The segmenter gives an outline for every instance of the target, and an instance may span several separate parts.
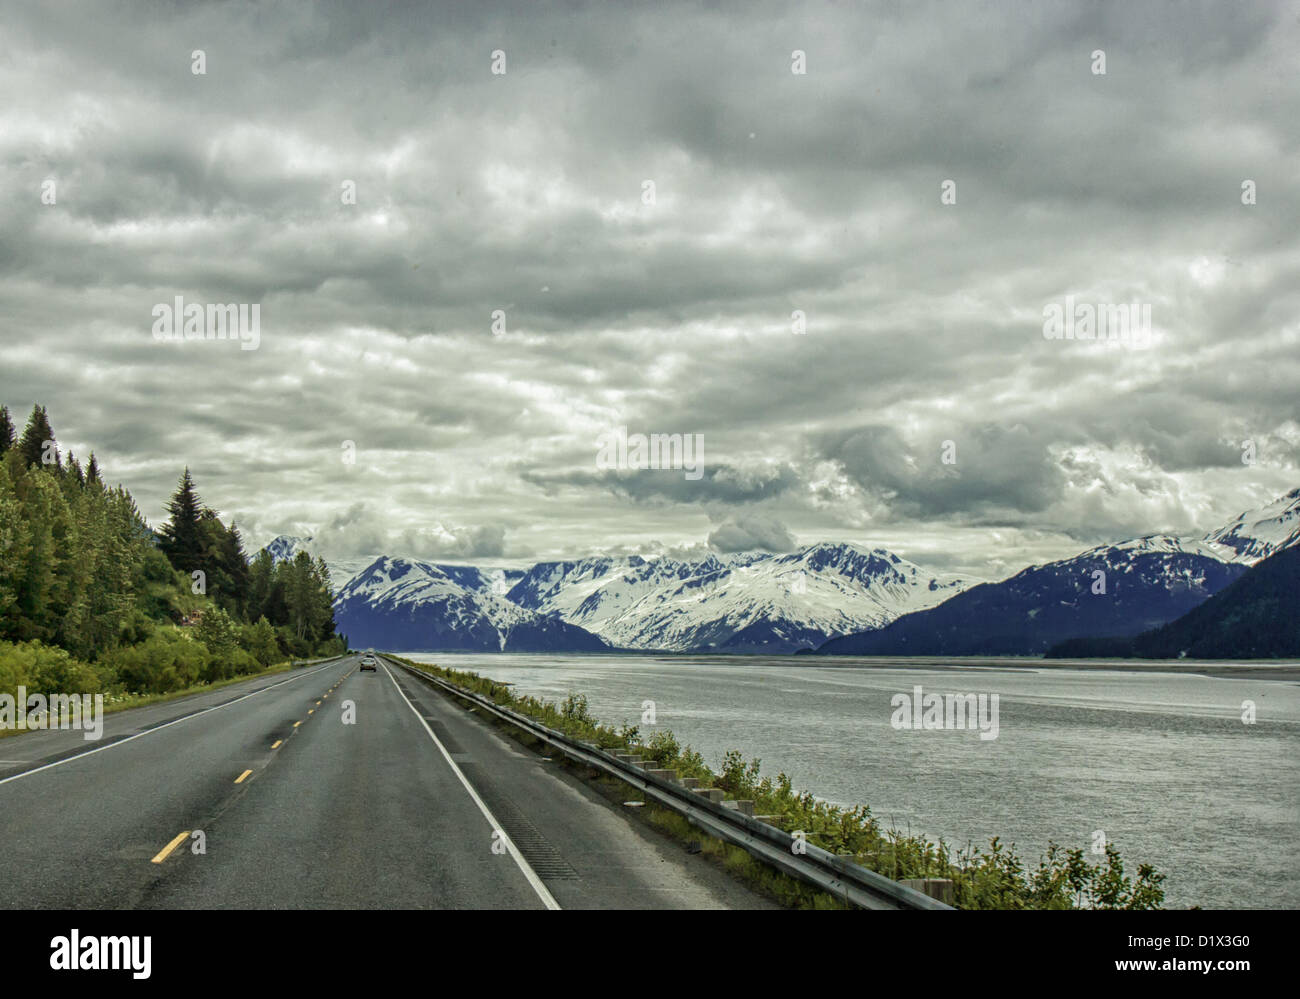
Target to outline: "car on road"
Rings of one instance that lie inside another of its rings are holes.
[[[367,654],[360,660],[359,671],[377,671],[377,660],[371,655]]]

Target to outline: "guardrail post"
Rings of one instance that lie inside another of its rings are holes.
[[[950,879],[927,878],[919,879],[904,879],[900,883],[948,905],[955,905],[955,889],[954,882]]]

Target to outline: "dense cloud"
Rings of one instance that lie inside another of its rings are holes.
[[[518,560],[610,550],[850,539],[981,576],[1140,532],[1204,530],[1300,484],[1300,180],[1296,174],[1300,24],[1290,4],[746,4],[743,12],[683,3],[639,6],[538,3],[170,5],[123,3],[10,5],[0,16],[0,349],[0,399],[19,415],[43,401],[61,440],[131,487],[152,520],[187,463],[205,498],[259,544],[282,532],[314,535],[341,556],[384,550],[443,558]],[[187,302],[260,304],[260,344],[154,340],[151,309],[179,296]],[[1073,302],[1151,306],[1149,345],[1045,339],[1044,307]],[[597,466],[595,440],[610,428],[704,437],[705,473]],[[1243,441],[1255,442],[1257,464],[1242,465]],[[806,53],[806,75],[791,73],[793,51]],[[506,53],[505,75],[491,73],[494,50]]]
[[[708,544],[720,552],[727,553],[760,550],[775,552],[788,552],[796,547],[796,540],[785,527],[773,518],[755,515],[738,517],[721,524],[708,536]]]

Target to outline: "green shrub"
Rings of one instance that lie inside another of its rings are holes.
[[[277,640],[275,630],[267,621],[265,617],[260,617],[256,624],[241,626],[239,630],[239,646],[263,667],[268,667],[284,658]]]
[[[165,693],[196,685],[210,675],[211,655],[205,645],[192,639],[180,629],[173,627],[158,628],[145,642],[138,645],[120,648],[108,654],[106,661],[115,671],[119,682],[126,691],[147,694]]]
[[[99,692],[102,688],[102,674],[111,674],[108,669],[100,670],[89,664],[76,659],[62,649],[32,640],[21,643],[0,642],[0,692],[15,694],[19,685],[26,687],[29,692],[82,694]]]

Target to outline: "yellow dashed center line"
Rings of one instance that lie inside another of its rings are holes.
[[[252,772],[251,769],[246,769],[235,781],[235,783],[238,784],[242,783],[246,778],[250,776]]]
[[[282,744],[282,740],[277,740],[271,747],[272,750],[278,749],[281,744]]]
[[[189,834],[189,830],[181,832],[160,851],[157,855],[153,857],[151,862],[160,865]]]
[[[308,715],[309,714],[310,715],[314,713],[314,707],[313,709],[309,709]]]
[[[302,722],[298,721],[294,723],[293,727],[296,728],[300,726]]]

